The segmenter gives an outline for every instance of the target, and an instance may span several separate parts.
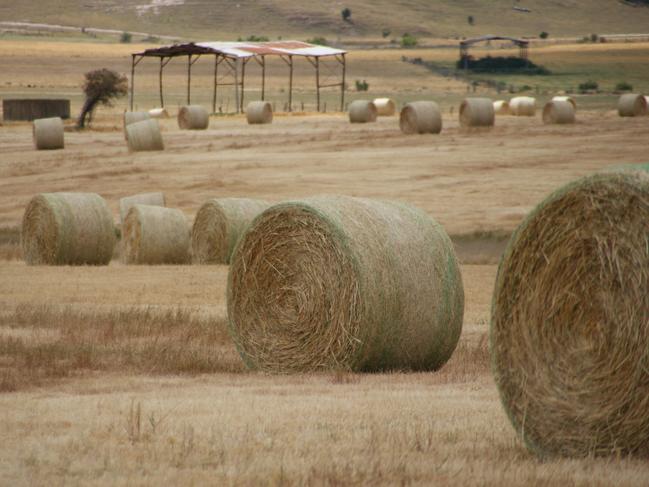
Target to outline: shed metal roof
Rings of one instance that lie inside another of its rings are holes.
[[[248,58],[258,55],[274,55],[281,56],[286,55],[319,57],[340,55],[347,52],[340,49],[297,41],[249,42],[216,42],[203,42],[171,45],[147,50],[137,54],[142,56],[171,57],[194,54],[221,54],[233,58]]]

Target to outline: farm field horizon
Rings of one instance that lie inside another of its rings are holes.
[[[185,99],[185,64],[172,62],[166,75],[166,99],[171,117],[159,120],[165,151],[130,153],[122,134],[127,98],[97,109],[89,130],[73,128],[83,100],[80,86],[84,72],[105,66],[129,74],[131,53],[153,45],[11,39],[0,40],[0,98],[62,97],[71,99],[72,119],[66,122],[64,150],[35,151],[30,122],[0,122],[0,432],[0,485],[78,484],[83,485],[522,485],[643,485],[649,476],[646,460],[625,457],[540,460],[527,450],[508,420],[491,373],[488,340],[492,296],[499,259],[510,235],[537,204],[560,187],[580,177],[629,165],[648,163],[649,117],[622,118],[617,115],[615,84],[627,80],[637,92],[649,93],[649,43],[567,44],[531,48],[530,58],[553,71],[548,77],[491,76],[516,90],[499,92],[480,83],[473,91],[470,79],[444,77],[402,59],[411,56],[449,67],[457,57],[457,49],[370,49],[349,52],[348,101],[389,96],[400,106],[412,100],[434,100],[441,106],[443,129],[439,135],[403,135],[397,114],[370,124],[349,124],[347,113],[339,112],[338,91],[325,91],[326,113],[314,112],[313,74],[305,61],[296,71],[294,113],[284,113],[286,68],[278,63],[269,68],[268,91],[276,112],[272,125],[248,125],[244,114],[212,114],[207,131],[179,130],[175,115]],[[228,265],[124,265],[119,244],[109,266],[29,266],[21,259],[20,226],[26,205],[39,192],[96,192],[106,200],[117,225],[120,197],[151,191],[164,192],[167,206],[180,209],[191,224],[200,206],[210,198],[251,197],[274,203],[335,194],[404,202],[420,208],[442,225],[456,246],[465,290],[464,322],[458,347],[450,361],[434,373],[355,373],[343,370],[309,374],[273,375],[247,370],[229,336],[226,297]],[[506,99],[521,94],[538,98],[535,117],[496,116],[495,127],[466,129],[458,121],[458,106],[467,95]],[[600,82],[600,93],[576,94],[577,122],[570,125],[543,125],[540,108],[558,92],[572,91],[589,78]],[[136,78],[135,109],[159,107],[156,64],[142,64]],[[211,107],[211,66],[197,63],[191,101]],[[256,70],[251,69],[246,101],[258,98]],[[235,97],[224,89],[216,105],[230,112]],[[369,82],[367,93],[353,90],[356,79]],[[480,55],[501,51],[482,49]]]

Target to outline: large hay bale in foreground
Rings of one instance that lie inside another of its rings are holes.
[[[209,124],[209,113],[203,106],[197,105],[187,105],[180,108],[177,116],[178,124],[181,129],[192,130],[203,130],[208,128]]]
[[[376,98],[373,102],[377,110],[377,116],[393,116],[396,112],[396,104],[392,99],[388,98]]]
[[[516,116],[534,116],[536,113],[536,99],[532,97],[522,96],[512,98],[509,103],[510,114]]]
[[[559,96],[554,96],[551,101],[566,101],[572,104],[573,107],[576,113],[577,107],[576,101],[573,97],[569,96],[561,95],[557,95]]]
[[[635,94],[624,94],[620,96],[618,103],[618,114],[622,117],[630,117],[643,116],[648,114],[648,110],[647,101],[643,95]]]
[[[376,107],[372,101],[364,100],[354,100],[349,106],[348,113],[349,111],[349,119],[351,123],[367,123],[376,122],[377,118],[377,111]]]
[[[128,125],[145,120],[147,120],[151,117],[149,113],[140,111],[137,112],[125,111],[123,115],[123,122],[124,136],[127,141],[128,138],[126,128]]]
[[[272,123],[273,119],[272,103],[265,101],[253,101],[248,104],[246,110],[246,116],[248,124],[267,124]]]
[[[143,151],[155,151],[164,150],[164,145],[158,121],[155,119],[146,119],[141,121],[132,123],[126,126],[126,138],[129,150],[134,152]]]
[[[187,219],[181,210],[156,206],[135,204],[128,212],[122,227],[122,258],[125,264],[186,264],[189,260],[189,229]]]
[[[137,204],[166,207],[165,197],[162,192],[150,192],[148,193],[141,193],[121,198],[119,202],[120,220],[122,224],[123,224],[129,210]]]
[[[64,149],[64,127],[62,119],[58,117],[52,117],[54,118],[38,119],[33,121],[33,139],[36,150],[49,150]]]
[[[498,115],[510,115],[509,102],[505,100],[498,100],[493,102],[493,106],[495,114]]]
[[[228,264],[235,247],[241,236],[256,216],[265,210],[270,206],[268,202],[264,201],[246,198],[224,198],[210,200],[201,206],[196,215],[192,229],[191,244],[193,262],[200,264]]]
[[[640,172],[600,174],[582,179],[560,189],[540,204],[515,231],[500,263],[493,300],[490,339],[493,371],[503,404],[514,426],[529,447],[540,456],[578,456],[636,453],[646,457],[649,452],[649,277],[649,176]]]
[[[104,199],[95,193],[44,193],[36,196],[28,203],[22,221],[22,236],[21,241],[25,261],[31,265],[47,264],[52,265],[104,265],[109,263],[112,257],[116,238],[112,215]]]
[[[495,113],[492,100],[488,98],[466,98],[462,103],[459,110],[459,119],[461,127],[489,127],[494,125],[495,121]]]
[[[275,372],[290,372],[341,369],[364,371],[393,370],[436,370],[446,362],[454,350],[460,335],[463,315],[463,289],[460,271],[451,241],[441,226],[421,210],[403,204],[348,197],[329,196],[275,205],[257,217],[241,239],[231,259],[227,300],[231,334],[246,364],[252,368]]]
[[[575,108],[569,101],[563,100],[554,100],[547,103],[544,107],[542,116],[544,124],[570,124],[575,123]]]
[[[400,128],[403,133],[408,134],[419,134],[432,133],[437,134],[441,132],[442,128],[442,120],[440,108],[437,103],[430,101],[415,101],[406,104],[402,109],[400,115]]]

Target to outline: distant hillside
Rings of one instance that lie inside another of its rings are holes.
[[[603,0],[399,0],[337,0],[329,3],[316,0],[242,0],[234,1],[212,0],[60,0],[52,3],[39,0],[0,0],[0,21],[21,21],[139,31],[190,39],[235,39],[252,35],[304,39],[319,35],[332,40],[340,38],[382,38],[384,31],[386,39],[397,38],[406,32],[422,37],[461,37],[492,33],[535,36],[545,30],[551,37],[619,33],[643,33],[649,30],[649,8],[629,1]],[[343,20],[341,12],[345,8],[352,10],[349,21]]]

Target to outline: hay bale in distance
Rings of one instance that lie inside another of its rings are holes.
[[[164,108],[153,108],[148,111],[148,113],[149,117],[154,118],[168,118],[169,116],[168,111]]]
[[[137,204],[166,207],[165,195],[161,192],[150,192],[148,193],[141,193],[121,198],[119,202],[120,218],[121,223],[123,224],[128,212],[130,208]]]
[[[430,133],[437,134],[441,132],[442,128],[442,120],[440,108],[437,103],[430,101],[414,101],[406,104],[402,109],[400,115],[400,129],[405,134],[421,134]]]
[[[126,137],[129,150],[134,152],[141,151],[153,151],[164,150],[164,143],[160,131],[159,122],[155,119],[147,119],[141,121],[132,123],[126,126]]]
[[[532,97],[523,96],[512,98],[509,103],[510,114],[516,116],[534,116],[536,112],[536,99]]]
[[[341,369],[365,371],[392,370],[436,370],[446,362],[454,350],[461,332],[463,312],[463,289],[460,271],[451,241],[441,226],[421,210],[403,204],[348,197],[328,196],[275,205],[257,217],[241,239],[231,259],[227,300],[231,334],[246,364],[252,368],[275,372],[290,372]]]
[[[349,106],[349,119],[351,123],[367,123],[376,122],[377,118],[377,111],[376,107],[372,101],[362,100],[354,100]]]
[[[26,207],[23,217],[21,242],[25,261],[30,265],[107,265],[112,257],[116,238],[112,215],[104,199],[99,195],[92,193],[44,193],[33,197]]]
[[[33,121],[33,139],[36,150],[49,150],[64,149],[64,127],[62,119],[58,117],[52,117],[54,118],[38,119]]]
[[[570,124],[575,123],[575,109],[573,104],[566,100],[554,100],[547,103],[544,107],[542,116],[544,124]]]
[[[493,104],[494,111],[496,115],[510,115],[509,102],[505,100],[497,100],[499,101],[494,101]]]
[[[377,110],[377,116],[391,116],[395,115],[396,111],[396,104],[392,99],[388,98],[376,98],[373,102]]]
[[[189,229],[187,219],[181,210],[156,206],[135,204],[128,212],[122,227],[122,258],[125,264],[186,264],[189,260]]]
[[[252,101],[247,105],[246,112],[246,117],[249,124],[268,124],[273,122],[273,116],[272,105],[266,101]]]
[[[495,121],[495,113],[492,100],[488,98],[466,98],[462,103],[459,110],[459,115],[460,125],[463,127],[489,127],[494,125]]]
[[[229,264],[234,249],[241,236],[256,216],[265,210],[270,206],[268,202],[264,201],[246,198],[224,198],[220,199],[211,199],[201,206],[196,215],[192,229],[191,241],[192,257],[193,262],[199,264]]]
[[[209,113],[203,106],[197,105],[188,105],[181,107],[178,113],[178,124],[181,129],[192,130],[203,130],[208,128],[209,124]]]
[[[573,107],[576,113],[577,107],[576,101],[573,97],[569,96],[554,96],[551,101],[566,101],[572,104]]]
[[[649,409],[646,404],[649,393],[648,351],[649,347],[649,257],[649,179],[646,173],[628,171],[595,175],[573,182],[554,193],[533,210],[512,236],[499,267],[493,300],[490,339],[493,371],[503,404],[515,428],[529,447],[540,456],[575,456],[622,454],[649,455]]]
[[[622,117],[630,117],[643,116],[648,114],[648,110],[647,101],[643,95],[635,94],[624,94],[620,96],[618,103],[618,114]]]

